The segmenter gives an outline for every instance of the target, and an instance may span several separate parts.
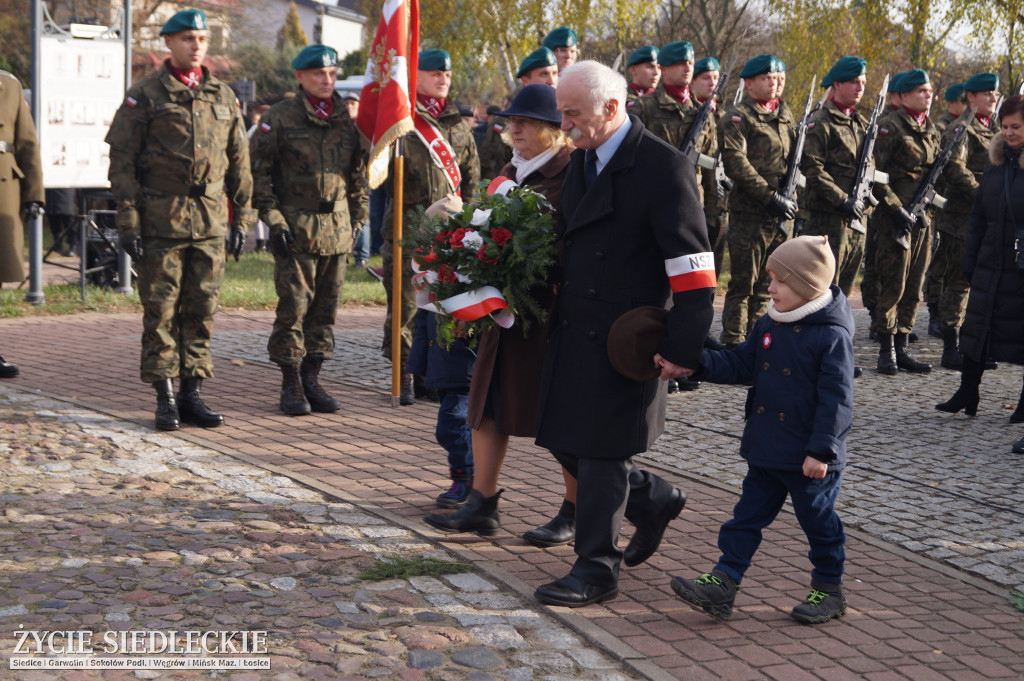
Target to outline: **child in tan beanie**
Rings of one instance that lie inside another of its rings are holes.
[[[834,509],[846,456],[845,442],[852,423],[853,389],[853,319],[847,300],[838,286],[832,285],[836,264],[826,236],[802,236],[781,244],[767,260],[767,269],[771,278],[769,312],[756,322],[746,340],[731,351],[704,350],[701,370],[694,375],[696,379],[725,384],[753,384],[746,401],[746,421],[739,454],[748,461],[748,471],[732,518],[721,527],[718,544],[723,553],[715,569],[692,580],[673,576],[670,587],[685,601],[720,620],[729,619],[740,583],[760,543],[762,530],[773,522],[788,496],[810,544],[811,590],[805,601],[793,608],[792,617],[804,623],[822,623],[846,614],[847,603],[842,588],[845,536],[842,524]]]

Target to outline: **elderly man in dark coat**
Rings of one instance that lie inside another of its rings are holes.
[[[576,608],[616,597],[620,560],[630,566],[642,563],[657,549],[668,523],[682,511],[686,496],[663,480],[632,465],[631,456],[645,451],[663,430],[666,388],[656,377],[645,381],[631,380],[613,369],[606,347],[610,327],[624,313],[641,306],[663,307],[670,294],[674,304],[668,315],[666,337],[650,361],[664,380],[691,374],[700,365],[703,343],[712,322],[715,273],[693,166],[680,152],[650,134],[636,117],[626,117],[626,80],[597,62],[581,62],[561,72],[556,96],[563,126],[576,145],[563,189],[563,213],[566,225],[562,282],[542,379],[537,438],[579,482],[575,551],[578,558],[568,576],[537,588],[536,597],[546,603]],[[624,553],[616,542],[623,515],[638,528]]]

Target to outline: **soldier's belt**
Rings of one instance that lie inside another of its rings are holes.
[[[281,205],[294,208],[328,214],[338,212],[345,205],[346,201],[328,201],[298,197],[290,197],[281,201]]]
[[[5,141],[0,141],[0,153],[11,153],[13,150],[11,144]]]
[[[193,198],[197,198],[205,196],[212,196],[222,191],[224,184],[224,179],[208,183],[190,185],[186,184],[158,178],[148,178],[143,185],[145,189]]]

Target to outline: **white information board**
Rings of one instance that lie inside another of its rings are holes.
[[[87,188],[108,187],[109,147],[103,142],[115,112],[124,98],[125,50],[120,40],[42,36],[41,43],[40,119],[38,123],[44,184],[48,188]]]

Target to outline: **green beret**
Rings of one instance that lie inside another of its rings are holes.
[[[894,88],[893,81],[890,81],[889,91],[895,93],[907,93],[912,91],[921,85],[926,84],[930,82],[927,72],[921,69],[914,69],[897,74],[893,80],[898,82]]]
[[[969,78],[963,85],[965,92],[985,92],[999,89],[999,79],[997,75],[993,73],[978,73]]]
[[[690,42],[685,41],[676,41],[664,45],[658,52],[660,66],[670,66],[677,63],[687,61],[693,61],[695,57],[694,50]]]
[[[430,49],[419,52],[418,69],[425,71],[452,71],[452,62],[448,52],[440,49]]]
[[[951,102],[958,101],[963,97],[965,90],[964,83],[957,83],[950,86],[945,90],[944,97],[944,101]]]
[[[720,71],[720,64],[714,57],[706,57],[695,62],[693,76],[693,78],[705,72],[714,71]]]
[[[841,83],[851,81],[866,73],[866,61],[862,58],[851,56],[844,56],[837,61],[826,75],[821,83],[821,87],[829,87],[836,83]]]
[[[334,67],[338,65],[338,56],[336,50],[330,47],[320,44],[314,44],[304,47],[291,63],[292,68],[299,70],[306,69],[317,69],[325,67]]]
[[[891,77],[888,85],[887,92],[890,93],[894,93],[898,92],[897,88],[900,86],[899,84],[904,74],[902,73],[897,73]]]
[[[631,53],[627,61],[627,67],[637,64],[646,63],[657,63],[659,54],[658,49],[651,45],[647,45],[636,50]]]
[[[562,47],[571,47],[577,45],[578,41],[578,36],[574,30],[566,26],[561,26],[548,33],[542,41],[542,45],[553,51],[557,48]]]
[[[205,13],[201,10],[197,9],[181,10],[173,15],[163,26],[160,32],[160,36],[187,30],[208,30],[207,19]]]
[[[533,69],[550,66],[557,66],[557,61],[553,52],[548,47],[541,47],[528,55],[521,63],[515,77],[519,78],[533,70]]]
[[[772,55],[766,54],[761,54],[747,61],[739,75],[740,78],[751,78],[759,75],[786,71],[784,63]]]

